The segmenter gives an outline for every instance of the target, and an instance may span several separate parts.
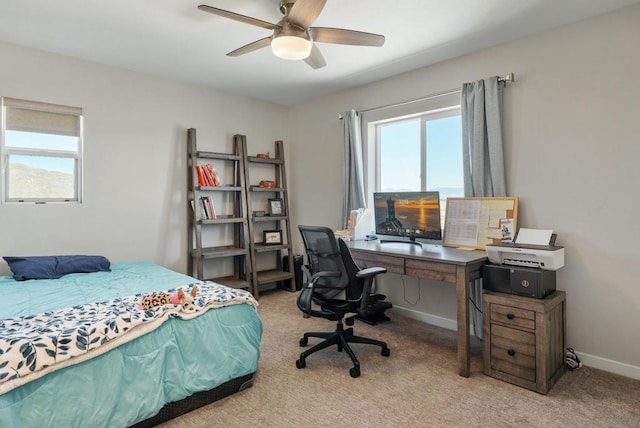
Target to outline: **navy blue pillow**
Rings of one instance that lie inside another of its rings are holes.
[[[3,257],[8,264],[13,274],[13,278],[17,281],[36,279],[56,279],[71,273],[88,273],[102,271],[110,271],[110,261],[106,258],[102,256],[72,255],[66,256],[42,256],[20,257]]]

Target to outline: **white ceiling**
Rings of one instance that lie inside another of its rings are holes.
[[[227,92],[244,95],[285,105],[292,105],[309,99],[397,74],[639,2],[635,0],[330,0],[313,26],[338,27],[386,35],[384,47],[360,47],[317,43],[327,62],[327,67],[315,70],[302,61],[287,61],[273,56],[269,47],[238,57],[226,57],[226,53],[253,41],[270,35],[271,31],[199,11],[196,6],[204,4],[275,23],[281,18],[277,0],[0,0],[0,40],[180,81],[212,87]]]

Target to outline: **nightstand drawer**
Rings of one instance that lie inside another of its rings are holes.
[[[535,367],[530,367],[507,360],[492,357],[491,360],[492,368],[496,373],[501,373],[512,376],[515,378],[534,383],[536,382],[536,371]],[[535,362],[535,358],[531,359]]]
[[[497,371],[509,374],[528,381],[535,382],[536,378],[536,366],[535,362],[536,356],[536,338],[534,333],[524,331],[493,324],[491,327],[490,338],[491,368]]]
[[[525,328],[531,330],[535,330],[535,313],[534,311],[518,308],[511,306],[507,306],[496,304],[491,304],[491,322],[499,322],[512,327],[516,327]]]

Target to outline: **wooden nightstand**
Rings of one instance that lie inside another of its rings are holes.
[[[565,371],[565,291],[556,291],[543,299],[532,298],[503,293],[485,291],[483,295],[483,342],[484,374],[540,393],[545,395]]]

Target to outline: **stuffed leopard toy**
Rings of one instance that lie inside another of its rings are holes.
[[[194,312],[193,299],[196,297],[197,289],[194,285],[189,294],[185,294],[181,288],[176,293],[172,294],[161,292],[157,292],[144,296],[138,304],[138,309],[145,310],[160,306],[173,304],[182,305],[183,311],[188,312]]]

